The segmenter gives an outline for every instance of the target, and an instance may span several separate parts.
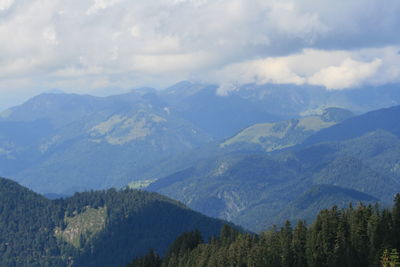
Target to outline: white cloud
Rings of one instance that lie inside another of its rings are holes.
[[[400,56],[398,52],[400,47],[387,47],[378,49],[364,49],[356,51],[350,51],[340,50],[336,51],[305,49],[301,53],[280,57],[268,57],[264,59],[254,60],[233,64],[216,73],[213,78],[213,81],[221,85],[218,91],[221,94],[227,94],[230,90],[234,90],[241,85],[253,83],[260,84],[272,83],[279,84],[305,84],[323,86],[329,90],[334,90],[354,88],[364,85],[378,85],[400,81]]]
[[[134,37],[140,37],[141,33],[140,26],[136,25],[133,25],[130,30],[131,35]]]
[[[211,59],[208,54],[202,53],[190,53],[186,54],[169,54],[155,55],[143,54],[134,56],[132,60],[131,70],[145,73],[164,74],[176,72],[188,72],[186,71],[201,69],[202,66],[206,67]]]
[[[400,45],[398,30],[400,26],[400,0],[386,0],[384,4],[378,0],[327,1],[311,0],[141,0],[134,1],[124,0],[44,0],[26,1],[0,0],[0,100],[6,89],[3,79],[22,79],[32,81],[28,84],[33,90],[59,87],[65,91],[80,87],[82,92],[92,91],[97,83],[128,88],[139,86],[165,86],[178,80],[191,78],[208,81],[222,82],[226,85],[253,82],[293,83],[298,84],[308,83],[325,85],[330,88],[346,87],[368,83],[377,84],[398,79],[400,70],[398,56],[392,49]],[[326,76],[361,66],[363,71],[354,71],[342,81],[330,81]],[[380,60],[380,64],[374,63],[375,59]],[[238,76],[228,76],[234,72]]]
[[[14,1],[15,0],[0,0],[0,11],[6,10],[10,8],[13,5]]]
[[[349,88],[356,87],[362,84],[369,78],[375,75],[377,71],[382,64],[382,59],[376,59],[370,62],[360,62],[349,58],[344,60],[342,64],[338,66],[330,66],[319,71],[312,76],[308,78],[308,83],[312,85],[321,85],[329,89],[344,89]]]
[[[43,35],[43,37],[47,43],[53,45],[57,45],[59,42],[57,38],[57,34],[54,29],[54,28],[50,26],[50,27],[45,28],[42,35]]]
[[[289,58],[284,57],[280,58],[269,58],[261,60],[257,60],[231,65],[216,73],[214,80],[217,83],[221,85],[218,90],[218,94],[225,95],[231,90],[237,89],[240,85],[254,83],[259,84],[274,83],[278,84],[283,83],[289,84],[290,83],[299,85],[304,84],[305,80],[304,78],[296,74],[291,68],[289,62]]]
[[[94,0],[94,2],[92,6],[87,10],[87,14],[90,15],[97,13],[100,10],[107,9],[107,8],[112,6],[119,2],[119,0]]]

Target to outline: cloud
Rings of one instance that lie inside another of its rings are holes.
[[[229,91],[238,89],[241,85],[254,83],[259,84],[275,83],[276,84],[284,83],[289,84],[295,84],[299,85],[304,84],[305,80],[304,78],[296,74],[291,68],[289,62],[289,58],[284,57],[280,58],[266,58],[268,59],[250,61],[231,65],[216,73],[213,81],[221,85],[218,90],[218,94],[224,95],[228,93]]]
[[[400,26],[400,2],[396,0],[386,0],[384,4],[377,0],[328,1],[312,0],[191,0],[73,0],[69,1],[53,0],[0,0],[0,99],[7,92],[4,81],[23,79],[30,81],[31,90],[46,90],[57,86],[65,91],[78,90],[95,92],[96,83],[127,88],[146,85],[162,87],[182,79],[222,82],[226,84],[240,84],[244,82],[272,83],[318,84],[331,89],[345,88],[370,83],[380,84],[389,80],[396,80],[399,75],[398,57],[390,49],[400,45],[398,30]],[[345,70],[347,76],[341,76],[342,81],[332,80],[329,75],[336,75]],[[233,76],[227,77],[232,73],[237,73],[237,79]],[[25,92],[27,88],[15,88]],[[359,66],[363,71],[355,71]]]
[[[90,15],[94,14],[101,10],[106,9],[114,5],[120,1],[118,0],[95,0],[92,6],[87,10],[87,14]]]
[[[50,26],[44,29],[42,34],[44,39],[48,44],[57,45],[59,42],[57,38],[57,34],[54,29],[54,28]]]
[[[14,0],[0,0],[0,12],[4,10],[6,10],[10,8],[14,2]]]
[[[376,59],[371,62],[360,62],[349,58],[344,60],[342,64],[338,66],[330,66],[319,71],[312,76],[308,78],[308,83],[312,85],[320,85],[324,86],[328,89],[342,89],[356,87],[362,84],[367,79],[371,77],[377,73],[377,71],[382,64],[382,59]]]
[[[259,84],[273,83],[278,84],[293,84],[302,85],[304,84],[322,86],[329,90],[349,89],[365,85],[378,85],[400,81],[400,60],[399,47],[387,47],[376,49],[363,49],[355,51],[337,50],[325,50],[305,49],[300,53],[290,55],[282,57],[268,57],[264,59],[252,60],[240,63],[230,65],[219,71],[213,76],[212,80],[220,85],[218,93],[224,95],[230,91],[235,90],[241,85],[254,83]]]

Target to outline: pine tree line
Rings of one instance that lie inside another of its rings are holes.
[[[335,207],[320,212],[314,222],[307,228],[305,221],[299,221],[293,228],[288,220],[282,228],[275,227],[258,235],[242,233],[227,225],[223,227],[219,238],[212,238],[208,243],[204,243],[199,232],[195,231],[187,233],[176,239],[163,259],[152,250],[145,256],[134,261],[126,267],[174,267],[213,266],[217,267],[232,266],[244,267],[271,266],[322,267],[326,266],[355,267],[381,266],[388,267],[400,267],[400,263],[398,251],[400,250],[400,193],[395,198],[393,209],[381,209],[377,206],[359,204],[355,209],[351,204],[347,209],[339,209]]]

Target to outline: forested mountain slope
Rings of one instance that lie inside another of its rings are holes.
[[[144,255],[151,247],[159,253],[164,254],[168,245],[179,235],[185,232],[197,229],[207,238],[218,233],[223,224],[220,220],[212,219],[188,209],[180,203],[154,193],[130,190],[119,190],[95,191],[76,194],[72,197],[63,199],[49,200],[25,188],[10,180],[0,178],[0,266],[117,266],[125,264],[133,257]]]
[[[397,195],[392,209],[382,209],[376,206],[366,205],[351,206],[341,210],[335,206],[325,210],[321,210],[313,223],[308,226],[302,219],[292,226],[288,221],[281,227],[274,227],[257,235],[246,234],[240,233],[227,226],[222,229],[220,237],[208,243],[203,243],[197,232],[186,233],[178,238],[170,245],[169,252],[165,257],[161,258],[156,254],[151,252],[144,257],[135,260],[126,267],[130,267],[203,266],[209,267],[242,266],[267,267],[271,266],[298,267],[316,266],[351,267],[363,267],[400,266],[399,254],[400,248],[400,195]]]
[[[148,188],[184,202],[189,206],[208,215],[230,220],[257,232],[274,223],[282,223],[284,219],[297,219],[306,218],[310,221],[316,214],[317,210],[334,205],[343,206],[343,203],[364,201],[389,203],[395,194],[400,191],[400,140],[397,129],[400,116],[400,108],[394,107],[372,112],[346,120],[338,124],[311,135],[308,140],[312,140],[324,133],[338,133],[337,129],[349,133],[356,124],[358,132],[351,136],[342,139],[339,134],[332,134],[335,138],[327,138],[319,143],[304,144],[272,154],[258,153],[233,153],[215,156],[198,162],[174,174],[169,175],[154,182]],[[329,185],[333,187],[317,187],[317,191],[322,189],[330,191],[311,201],[306,201],[307,206],[299,205],[310,197],[306,192],[315,186]]]
[[[11,109],[0,121],[0,173],[4,176],[8,176],[37,191],[45,193],[72,193],[76,191],[93,188],[107,188],[113,186],[123,186],[140,177],[140,173],[155,161],[171,156],[210,141],[211,137],[188,122],[170,113],[159,99],[133,92],[124,95],[101,98],[86,96],[59,94],[45,94],[32,99],[21,106]]]

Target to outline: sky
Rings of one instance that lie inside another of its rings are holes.
[[[183,80],[219,84],[218,94],[227,94],[241,85],[249,83],[262,84],[272,83],[322,86],[327,90],[347,90],[368,85],[379,85],[400,82],[400,0],[183,0],[0,0],[0,109],[6,108],[42,92],[58,88],[66,92],[101,95],[117,93],[122,90],[146,86],[163,88]]]

